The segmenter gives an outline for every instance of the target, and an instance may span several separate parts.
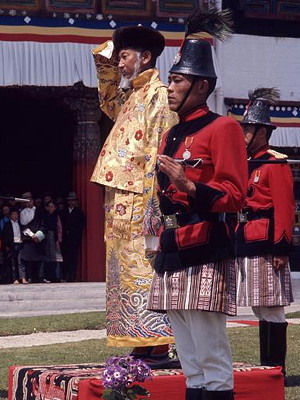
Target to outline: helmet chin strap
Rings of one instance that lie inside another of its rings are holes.
[[[192,80],[191,84],[184,97],[182,101],[175,111],[175,112],[179,113],[185,103],[191,92],[195,84],[199,77],[197,76],[192,76]]]
[[[250,147],[253,142],[254,138],[255,138],[256,134],[261,127],[261,125],[256,125],[253,135],[247,147],[247,151],[248,155],[251,156],[266,146],[267,142],[258,148],[256,149],[253,150],[255,151],[251,152]],[[248,151],[249,148],[250,151]]]

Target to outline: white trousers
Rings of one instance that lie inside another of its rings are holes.
[[[254,313],[259,320],[260,321],[264,321],[278,323],[282,323],[286,322],[284,306],[276,307],[271,307],[253,306],[252,309]]]
[[[233,390],[233,373],[231,353],[229,342],[226,333],[226,315],[214,312],[207,312],[196,310],[172,310],[167,312],[174,333],[177,352],[182,366],[183,372],[187,380],[185,385],[189,388],[205,388],[208,390]]]

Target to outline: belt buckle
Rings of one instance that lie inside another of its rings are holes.
[[[163,215],[164,227],[167,229],[177,228],[178,226],[177,221],[176,214],[171,214],[173,215]]]
[[[238,212],[237,214],[238,220],[240,223],[244,223],[248,222],[248,212],[242,213],[243,212]]]

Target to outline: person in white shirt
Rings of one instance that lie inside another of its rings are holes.
[[[45,247],[43,241],[47,232],[47,225],[45,219],[45,211],[43,207],[35,208],[33,198],[30,192],[22,193],[22,198],[29,200],[26,204],[26,207],[20,212],[20,219],[23,245],[21,251],[21,261],[25,266],[28,275],[33,282],[38,282],[45,283],[50,282],[45,279],[43,266],[45,258]]]
[[[3,234],[3,245],[5,252],[8,280],[9,278],[9,283],[12,282],[17,285],[20,281],[24,284],[27,284],[28,282],[26,278],[25,267],[22,263],[20,254],[22,245],[21,229],[19,221],[19,213],[16,208],[12,208],[9,215],[11,219],[4,225]]]

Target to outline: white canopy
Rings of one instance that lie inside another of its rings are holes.
[[[16,85],[21,86],[72,86],[77,82],[81,81],[87,87],[97,87],[95,69],[91,51],[98,44],[68,43],[70,42],[60,43],[28,42],[0,41],[0,86],[12,86]],[[276,129],[271,138],[271,144],[275,146],[300,147],[300,128],[281,128]],[[166,47],[164,51],[158,60],[157,64],[163,81],[167,82],[168,72],[173,63],[174,58],[178,51],[178,47]],[[213,56],[217,75],[221,78],[221,72],[213,48]],[[209,102],[210,107],[214,110],[214,100],[212,95]],[[218,79],[217,88],[221,88],[222,84],[221,79]],[[219,91],[215,91],[217,97]]]

